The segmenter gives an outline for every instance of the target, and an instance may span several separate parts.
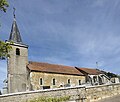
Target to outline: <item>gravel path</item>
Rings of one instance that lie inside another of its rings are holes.
[[[116,95],[118,96],[112,96],[114,97],[104,99],[97,102],[120,102],[120,95]]]

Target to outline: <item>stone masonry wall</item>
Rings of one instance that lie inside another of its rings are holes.
[[[63,86],[67,84],[68,83],[68,79],[70,79],[70,84],[71,86],[75,86],[79,85],[79,80],[81,80],[81,83],[85,83],[85,76],[70,75],[59,74],[51,73],[43,73],[35,72],[31,72],[30,74],[30,78],[31,82],[30,80],[33,90],[37,90],[41,88],[41,86],[45,86],[50,86],[50,88],[57,88],[61,86],[59,85],[63,85]],[[44,79],[43,80],[43,84],[41,85],[40,84],[40,78]],[[55,85],[53,85],[53,79],[55,79]]]
[[[59,97],[70,96],[70,100],[68,102],[72,101],[73,102],[94,102],[104,98],[110,97],[115,95],[119,95],[120,93],[120,83],[118,84],[103,85],[99,86],[83,87],[73,87],[67,88],[55,89],[51,90],[53,89],[41,90],[28,92],[12,93],[14,94],[2,95],[0,97],[0,102],[29,102],[29,100],[40,97]]]
[[[20,92],[23,91],[21,92],[25,91],[27,86],[28,86],[27,83],[27,76],[26,72],[27,74],[26,66],[28,63],[28,51],[27,47],[24,47],[20,45],[21,46],[17,45],[10,45],[12,46],[12,50],[9,52],[10,56],[10,58],[8,58],[7,69],[8,69],[7,72],[8,88],[8,93]],[[17,48],[19,52],[19,55],[16,54]]]

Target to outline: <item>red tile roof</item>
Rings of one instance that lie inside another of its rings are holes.
[[[104,74],[102,72],[96,69],[84,68],[80,68],[76,67],[80,72],[84,73],[84,72],[88,74],[93,75]]]
[[[55,64],[52,64],[40,62],[31,62],[26,66],[32,71],[37,71],[42,72],[55,73],[63,74],[76,75],[84,75],[74,67],[68,66],[59,65]]]

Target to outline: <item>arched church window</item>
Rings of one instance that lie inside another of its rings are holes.
[[[53,79],[53,85],[55,85],[55,79]]]
[[[70,79],[68,79],[68,84],[70,84]]]
[[[81,85],[81,80],[79,80],[79,85]]]
[[[40,85],[43,85],[43,80],[44,79],[40,78]]]
[[[20,55],[20,49],[18,48],[16,48],[16,55]]]

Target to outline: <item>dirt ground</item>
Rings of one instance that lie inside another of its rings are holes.
[[[114,97],[104,99],[97,102],[120,102],[120,95],[116,95],[118,96],[112,96]]]

